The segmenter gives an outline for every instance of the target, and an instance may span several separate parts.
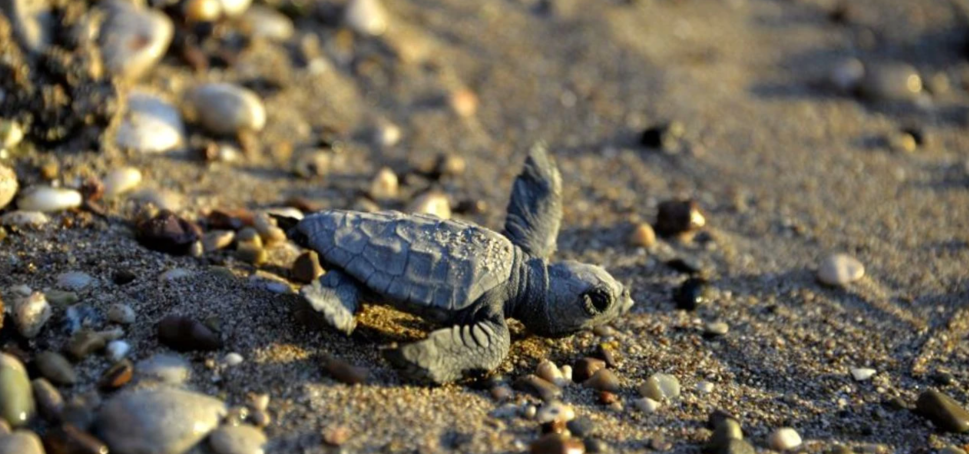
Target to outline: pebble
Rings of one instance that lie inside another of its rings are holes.
[[[382,147],[391,147],[399,143],[402,137],[402,132],[400,127],[388,121],[380,121],[377,125],[374,131],[374,135],[373,139],[376,144]]]
[[[49,303],[56,307],[62,307],[69,306],[79,301],[79,298],[76,292],[51,289],[46,291],[45,295]]]
[[[95,281],[93,277],[86,273],[77,271],[61,273],[57,278],[57,286],[64,289],[75,291],[79,291],[84,289],[91,285]]]
[[[267,439],[261,430],[249,425],[224,425],[209,435],[209,443],[216,454],[263,454]]]
[[[916,404],[917,410],[924,416],[931,420],[935,425],[944,430],[949,432],[962,433],[969,431],[969,412],[959,403],[949,396],[937,390],[927,390],[920,394]]]
[[[219,0],[222,12],[228,17],[236,17],[241,15],[250,9],[252,0]]]
[[[640,386],[639,390],[641,395],[657,401],[671,400],[677,398],[680,394],[680,384],[678,379],[674,376],[662,373],[656,373],[649,377],[644,384]]]
[[[126,109],[116,132],[116,143],[120,148],[133,150],[137,152],[149,154],[166,152],[181,147],[185,142],[185,127],[180,113],[177,108],[165,100],[151,93],[133,89],[128,95]],[[135,178],[133,174],[118,176],[120,182],[130,185],[129,190],[141,182],[141,173],[137,172],[137,182],[131,183]],[[109,184],[106,177],[105,185]]]
[[[817,278],[821,283],[832,286],[844,286],[860,279],[864,276],[865,270],[863,264],[855,258],[849,255],[840,253],[830,255],[824,258],[820,263],[817,274]]]
[[[29,296],[21,299],[15,304],[14,311],[14,320],[19,333],[24,337],[29,339],[37,336],[43,327],[51,317],[52,313],[51,307],[42,292],[34,292]]]
[[[202,440],[217,427],[221,419],[226,413],[226,407],[223,402],[205,395],[173,388],[162,387],[158,388],[143,388],[122,393],[107,401],[99,412],[96,424],[99,434],[114,453],[183,453]]]
[[[474,116],[477,110],[479,102],[477,96],[472,90],[465,88],[461,88],[451,92],[449,96],[449,104],[452,110],[460,116],[460,117],[467,118]]]
[[[768,436],[768,443],[771,448],[778,451],[783,451],[795,448],[801,445],[802,441],[800,435],[792,428],[784,427],[775,430]]]
[[[722,446],[728,444],[730,440],[743,440],[743,433],[741,424],[735,419],[731,417],[726,417],[716,423],[710,440],[710,444],[716,446]]]
[[[662,202],[658,207],[658,211],[657,220],[655,226],[655,232],[663,236],[675,236],[693,232],[705,226],[706,222],[704,215],[700,211],[698,205],[694,200],[671,200]]]
[[[24,425],[33,417],[35,410],[35,403],[33,398],[32,387],[25,368],[19,360],[12,356],[4,353],[0,353],[0,415],[10,426],[16,428]]]
[[[560,371],[565,382],[566,383],[555,383],[560,386],[564,386],[573,381],[573,371],[571,366],[567,365],[563,365],[560,369]]]
[[[330,426],[323,430],[323,442],[331,446],[340,446],[346,443],[351,438],[352,434],[350,430],[347,426],[340,425],[336,426]]]
[[[633,230],[629,236],[629,240],[630,244],[637,247],[650,248],[656,243],[656,234],[652,226],[647,223],[639,223]]]
[[[241,243],[237,249],[235,255],[237,259],[255,266],[260,266],[266,263],[269,258],[268,252],[262,247],[252,244]]]
[[[288,17],[272,8],[260,5],[255,5],[248,8],[243,15],[239,18],[240,29],[251,37],[266,39],[272,41],[287,41],[293,36],[295,31],[293,23]]]
[[[244,362],[244,358],[238,353],[234,352],[230,352],[225,356],[224,360],[224,364],[231,367],[236,366]]]
[[[195,22],[215,22],[222,16],[222,5],[220,0],[187,0],[181,4],[182,13],[186,21],[190,23]]]
[[[597,358],[585,357],[578,361],[573,369],[573,382],[580,383],[584,382],[593,376],[597,371],[606,367],[606,362]]]
[[[264,428],[271,424],[272,419],[267,411],[253,411],[249,417],[249,421],[254,425],[259,428]]]
[[[670,121],[672,122],[663,123],[652,126],[644,130],[640,137],[640,144],[649,148],[671,151],[675,150],[686,131],[685,125],[681,122],[677,121]]]
[[[860,93],[872,101],[915,101],[921,93],[923,88],[922,80],[916,69],[910,65],[903,63],[891,63],[868,67],[860,84]]]
[[[248,393],[249,404],[254,410],[259,411],[266,411],[270,403],[270,398],[269,394],[261,393]]]
[[[85,358],[92,353],[104,349],[108,341],[103,334],[87,329],[82,329],[74,334],[69,341],[66,350],[76,359],[80,360]]]
[[[603,454],[611,452],[609,445],[604,441],[596,438],[584,439],[584,447],[586,452],[590,453]],[[669,449],[665,449],[661,450],[657,449],[659,451],[665,451]]]
[[[190,252],[192,245],[199,239],[201,231],[195,224],[179,217],[169,210],[163,209],[153,217],[138,224],[137,229],[137,237],[140,243],[149,249],[176,255],[184,255]]]
[[[555,421],[561,421],[568,422],[575,418],[575,414],[574,409],[570,406],[558,401],[553,401],[544,405],[537,411],[536,418],[539,423],[545,423]]]
[[[662,406],[662,402],[646,397],[637,399],[633,400],[633,405],[642,412],[648,414],[653,413],[659,410]]]
[[[564,378],[560,370],[555,363],[548,360],[542,360],[536,368],[536,375],[545,380],[559,385]]]
[[[500,385],[492,387],[489,391],[492,397],[495,401],[501,402],[511,400],[514,395],[513,391],[508,386],[504,385]]]
[[[399,181],[398,177],[393,170],[387,167],[382,167],[376,174],[371,182],[369,193],[371,197],[378,200],[390,199],[397,198],[399,191]]]
[[[255,215],[254,220],[254,227],[267,246],[271,246],[283,243],[287,240],[287,236],[284,230],[278,226],[276,220],[272,218],[268,212],[260,212]]]
[[[35,357],[34,362],[35,366],[42,376],[54,383],[60,385],[73,385],[77,380],[77,375],[72,364],[63,356],[58,353],[50,351],[45,351],[40,353]]]
[[[328,374],[336,380],[349,385],[361,384],[366,382],[370,373],[369,369],[352,365],[340,359],[329,357],[323,359],[323,367]]]
[[[557,400],[561,397],[562,391],[558,386],[533,374],[530,374],[516,379],[512,386],[517,389],[533,393],[544,401],[549,402]]]
[[[47,454],[107,454],[109,451],[108,446],[90,434],[70,424],[64,424],[47,431],[45,435],[43,441],[47,449]]]
[[[115,340],[110,342],[109,342],[106,348],[106,355],[110,361],[117,362],[125,358],[130,351],[131,347],[126,341],[120,340]]]
[[[314,251],[308,251],[303,253],[295,259],[291,269],[291,276],[295,281],[307,284],[311,283],[325,273],[319,263],[318,254]]]
[[[235,232],[228,230],[215,230],[204,233],[201,240],[204,252],[212,252],[226,248],[235,240]]]
[[[384,33],[388,27],[388,15],[380,0],[350,0],[345,9],[343,19],[344,24],[355,32],[364,35],[376,36]]]
[[[161,353],[148,358],[137,363],[135,369],[136,375],[139,380],[150,380],[177,386],[186,382],[191,374],[191,366],[188,361],[180,356]]]
[[[152,9],[142,8],[121,0],[111,0],[99,3],[107,10],[107,17],[100,31],[99,40],[104,65],[110,73],[122,79],[131,80],[137,79],[148,72],[165,54],[172,40],[174,29],[172,22],[165,14]]]
[[[25,430],[18,430],[10,434],[0,437],[0,454],[45,454],[44,448],[40,439],[35,433]]]
[[[583,385],[587,387],[602,391],[617,392],[620,390],[619,378],[609,369],[602,368],[593,374],[594,375],[584,382]]]
[[[3,164],[0,164],[0,209],[4,208],[14,199],[19,187],[17,177],[13,169]]]
[[[718,337],[726,335],[729,331],[729,325],[724,322],[709,322],[704,325],[704,336],[709,338]]]
[[[333,158],[332,153],[315,150],[310,151],[305,151],[300,153],[293,159],[292,170],[294,174],[302,178],[309,179],[326,175],[330,169]]]
[[[12,148],[19,144],[22,140],[24,136],[24,130],[18,122],[9,120],[0,119],[0,151]],[[0,90],[0,99],[3,99],[3,92]]]
[[[706,279],[695,277],[691,277],[682,283],[674,292],[674,301],[678,309],[689,311],[694,311],[701,305],[707,302],[708,287]]]
[[[42,212],[30,211],[13,211],[0,216],[0,223],[5,226],[9,227],[28,228],[37,228],[47,224],[50,220],[48,216]]]
[[[450,219],[452,215],[450,206],[450,202],[446,194],[435,190],[431,190],[415,198],[408,206],[405,211],[412,213],[425,214],[435,216],[441,219]]]
[[[98,384],[100,389],[104,391],[111,391],[119,389],[131,381],[134,372],[134,368],[131,362],[127,360],[122,360],[106,370],[102,375]]]
[[[133,309],[129,305],[120,303],[114,303],[108,308],[107,317],[109,321],[120,324],[125,324],[125,325],[133,323],[136,319],[136,315]]]
[[[158,337],[161,343],[177,351],[183,352],[192,351],[209,351],[216,350],[222,347],[222,342],[219,335],[197,320],[184,316],[168,315],[157,324]]]
[[[58,390],[47,380],[43,378],[37,378],[31,382],[33,394],[38,411],[47,421],[58,421],[63,410],[64,406],[64,401],[62,396]]]
[[[868,368],[851,368],[850,372],[855,381],[866,381],[870,379],[870,378],[878,372],[874,369]]]
[[[697,391],[704,394],[708,394],[713,392],[715,388],[714,383],[707,381],[702,381],[697,383],[696,387]]]
[[[17,201],[18,209],[23,211],[50,212],[60,211],[79,207],[83,201],[83,197],[77,190],[62,188],[55,188],[47,186],[35,186],[21,191]]]
[[[903,131],[894,131],[888,135],[886,140],[890,149],[897,152],[911,153],[915,152],[918,146],[918,143],[915,137],[910,133]]]
[[[572,438],[556,433],[549,433],[538,439],[530,445],[529,450],[530,454],[585,454],[585,446],[580,440]]]
[[[947,446],[942,449],[938,451],[938,454],[966,454],[966,451],[955,446]],[[850,449],[849,452],[851,452]]]
[[[51,44],[55,20],[54,16],[51,12],[49,1],[45,0],[7,0],[0,3],[0,10],[8,16],[15,37],[20,45],[28,52],[40,54]]]
[[[832,87],[838,91],[845,94],[852,93],[858,89],[865,76],[865,67],[863,63],[856,58],[848,58],[839,62],[833,66],[828,76],[828,80]]]
[[[237,85],[226,83],[208,83],[200,86],[191,91],[186,100],[193,110],[199,123],[211,133],[222,135],[233,135],[245,130],[259,132],[266,124],[266,112],[262,102],[258,95],[250,90]]]

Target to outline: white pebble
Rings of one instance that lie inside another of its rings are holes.
[[[235,238],[235,232],[228,230],[214,230],[205,233],[201,240],[204,252],[211,252],[226,248],[232,243]]]
[[[113,197],[122,194],[131,190],[138,186],[142,180],[142,174],[138,169],[131,167],[126,167],[117,169],[108,173],[103,180],[104,192],[104,197]]]
[[[450,201],[446,195],[437,191],[430,191],[414,199],[406,210],[406,212],[432,215],[442,219],[451,219]]]
[[[136,318],[136,315],[133,309],[128,305],[120,303],[114,303],[108,308],[107,317],[109,321],[120,324],[130,324],[134,322]]]
[[[214,134],[228,135],[237,133],[243,130],[258,131],[262,130],[266,122],[266,113],[263,103],[256,93],[237,85],[226,83],[208,83],[200,86],[190,92],[187,98],[187,102],[194,112],[197,120],[200,124]]]
[[[388,199],[397,197],[399,189],[399,183],[397,175],[390,168],[384,167],[379,170],[371,182],[370,189],[370,195],[375,199]]]
[[[16,174],[10,167],[0,164],[0,209],[4,208],[12,201],[16,194],[19,187]]]
[[[878,372],[874,369],[868,368],[851,368],[850,372],[855,381],[865,381],[869,379]]]
[[[181,115],[177,109],[166,101],[148,92],[133,90],[127,97],[127,108],[118,127],[115,139],[117,145],[122,148],[134,150],[141,153],[160,153],[181,147],[184,143],[185,129]]]
[[[523,408],[522,413],[524,417],[528,419],[532,419],[536,417],[537,413],[537,409],[534,405],[526,404]]]
[[[563,377],[563,376],[559,368],[552,361],[546,360],[542,360],[538,365],[536,369],[536,375],[545,380],[554,383],[559,382]]]
[[[570,406],[559,402],[550,402],[539,409],[536,414],[536,420],[541,423],[556,421],[563,421],[567,422],[573,420],[575,417],[574,409]]]
[[[654,400],[650,398],[640,398],[634,400],[633,403],[635,407],[644,413],[653,413],[657,411],[662,407],[662,403],[658,401]]]
[[[77,291],[82,290],[91,285],[94,281],[93,277],[85,273],[77,271],[61,273],[57,278],[57,286],[66,290]]]
[[[222,12],[229,17],[233,17],[241,15],[249,9],[252,2],[252,0],[220,0]]]
[[[74,189],[56,188],[45,186],[36,186],[22,191],[18,198],[17,205],[20,210],[27,211],[52,212],[70,209],[78,207],[82,204],[83,199],[80,193]]]
[[[573,378],[573,371],[572,366],[568,365],[563,365],[560,369],[562,376],[566,381],[571,382]]]
[[[224,363],[228,366],[232,367],[240,364],[245,360],[239,353],[231,352],[226,355],[224,359]]]
[[[43,293],[39,292],[34,292],[30,296],[20,299],[15,306],[14,313],[15,322],[21,335],[27,338],[32,338],[38,335],[43,326],[50,318],[52,314],[52,310]]]
[[[379,123],[374,132],[374,140],[379,146],[386,147],[391,147],[397,144],[400,140],[402,136],[401,129],[396,125],[392,123],[384,121]]]
[[[822,283],[833,286],[843,286],[860,279],[864,276],[865,270],[864,265],[859,261],[853,257],[846,254],[835,254],[825,257],[821,262],[818,270],[817,277]]]
[[[44,213],[33,211],[20,211],[18,210],[7,213],[0,217],[0,224],[10,227],[26,228],[30,227],[35,228],[42,226],[50,221],[49,217]]]
[[[116,340],[109,342],[106,348],[106,356],[113,362],[118,362],[125,358],[130,351],[130,344],[122,340]]]
[[[112,0],[99,3],[108,13],[99,36],[102,58],[106,69],[111,73],[124,79],[136,79],[147,73],[165,54],[173,38],[174,26],[168,16],[156,10],[139,7],[121,0]]]
[[[350,0],[344,12],[344,23],[350,28],[358,33],[366,35],[381,35],[386,31],[388,24],[387,14],[383,6],[379,0]]]
[[[782,451],[795,448],[801,445],[802,441],[800,436],[794,429],[787,427],[776,429],[769,437],[767,442],[771,448],[778,451]]]

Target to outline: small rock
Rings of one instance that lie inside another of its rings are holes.
[[[133,376],[134,368],[131,362],[127,360],[122,360],[112,366],[103,373],[99,381],[99,388],[104,391],[112,391],[120,388],[130,382]]]
[[[244,362],[244,358],[239,353],[233,352],[229,352],[224,359],[224,364],[231,367],[236,366]]]
[[[509,387],[505,385],[498,385],[490,388],[490,393],[493,399],[499,402],[509,401],[514,395],[513,391]]]
[[[204,252],[211,252],[223,249],[231,245],[235,238],[235,232],[228,230],[214,230],[205,233],[201,240]]]
[[[319,277],[323,275],[324,272],[319,262],[318,254],[314,251],[307,251],[298,256],[294,262],[291,271],[292,280],[306,284],[311,283]]]
[[[478,107],[478,97],[472,90],[465,88],[461,88],[451,92],[449,98],[449,104],[452,110],[460,116],[460,117],[467,118],[474,116]]]
[[[744,439],[741,424],[735,419],[731,417],[726,417],[716,423],[709,444],[718,447],[728,445],[730,440],[740,440]]]
[[[729,325],[724,322],[709,322],[704,325],[704,336],[708,338],[720,337],[726,335],[729,331]]]
[[[48,421],[59,421],[64,406],[64,401],[62,396],[58,390],[47,380],[43,378],[37,378],[31,382],[35,402],[40,414]]]
[[[52,314],[51,308],[43,293],[39,292],[34,292],[29,296],[21,299],[15,304],[14,311],[14,320],[20,334],[27,338],[32,338],[38,335],[40,331],[50,318]]]
[[[125,324],[125,325],[133,323],[136,319],[136,315],[133,309],[128,305],[120,303],[114,303],[108,308],[107,317],[109,321],[120,324]]]
[[[571,366],[567,365],[563,365],[560,369],[563,378],[567,384],[573,381],[573,371]],[[564,384],[555,383],[560,386],[564,386]]]
[[[60,274],[57,278],[57,283],[58,287],[69,290],[78,291],[85,289],[94,282],[94,278],[85,273],[77,271],[73,271],[71,272],[67,272]]]
[[[12,356],[4,353],[0,353],[0,418],[4,419],[13,428],[24,426],[33,416],[35,411],[35,403],[33,398],[32,387],[25,368],[19,360]],[[1,441],[7,437],[0,437]]]
[[[45,295],[49,303],[58,308],[72,305],[78,302],[79,298],[76,292],[56,290],[52,289],[47,291]]]
[[[379,0],[350,0],[345,9],[344,14],[343,21],[349,28],[358,33],[364,35],[376,36],[384,33],[388,27],[388,18],[387,13]]]
[[[203,324],[189,317],[173,315],[169,315],[160,321],[157,326],[159,341],[163,344],[177,351],[183,352],[190,351],[210,351],[222,348],[222,342],[219,336]]]
[[[48,216],[41,212],[31,211],[21,211],[12,211],[0,216],[0,223],[5,226],[9,227],[26,228],[37,228],[47,224],[50,220]]]
[[[824,284],[832,286],[843,286],[860,279],[864,276],[865,269],[863,264],[853,257],[846,254],[834,254],[826,257],[820,263],[817,275],[819,281]]]
[[[602,368],[593,374],[594,375],[584,382],[584,386],[602,391],[617,392],[620,390],[619,378],[609,369]]]
[[[71,356],[79,360],[83,359],[92,353],[102,350],[106,347],[108,340],[101,333],[95,332],[89,329],[82,329],[74,334],[69,341],[66,349]]]
[[[346,443],[350,438],[352,434],[349,428],[342,425],[327,427],[323,432],[323,442],[331,446],[340,446]]]
[[[141,361],[135,366],[135,371],[139,380],[150,380],[172,385],[180,385],[187,381],[191,374],[191,367],[187,360],[179,356],[168,354],[157,354],[149,358]]]
[[[103,180],[105,197],[114,197],[134,189],[141,183],[142,175],[140,171],[133,167],[125,167],[111,171],[107,174]]]
[[[9,120],[0,119],[0,151],[12,148],[18,145],[22,140],[24,136],[24,130],[18,122]],[[0,90],[0,100],[3,100],[3,94]]]
[[[450,219],[452,214],[450,207],[450,202],[448,198],[444,193],[434,190],[424,193],[413,200],[405,210],[407,212],[421,214],[427,214],[435,216],[441,219]]]
[[[656,235],[652,226],[647,223],[640,223],[634,228],[629,237],[629,241],[633,246],[647,248],[652,247],[656,241]]]
[[[370,373],[369,369],[361,367],[354,366],[344,361],[330,357],[326,357],[323,362],[323,366],[329,375],[338,381],[351,385],[366,383]]]
[[[555,363],[548,360],[543,360],[538,365],[536,369],[536,375],[547,381],[557,384],[563,379],[562,373]]]
[[[112,74],[122,79],[133,80],[139,78],[150,70],[164,55],[173,38],[174,28],[171,20],[163,13],[150,9],[142,8],[120,0],[113,0],[101,3],[107,11],[107,17],[100,31],[99,42],[105,67]]]
[[[714,383],[707,381],[702,381],[697,383],[696,387],[697,391],[704,394],[708,394],[713,392],[715,388]]]
[[[139,223],[137,227],[137,236],[140,243],[149,249],[176,255],[184,255],[189,252],[194,242],[200,238],[200,229],[192,223],[179,217],[170,211],[162,209],[158,214],[146,221]]]
[[[896,131],[890,134],[889,134],[886,140],[888,145],[892,150],[897,152],[912,153],[916,151],[918,144],[914,136],[904,131]]]
[[[916,69],[910,65],[902,63],[893,63],[872,66],[868,67],[860,85],[860,93],[867,98],[874,101],[915,101],[921,93],[923,88],[922,81]]]
[[[590,378],[598,371],[606,367],[605,361],[594,358],[586,357],[579,360],[576,364],[573,370],[573,382],[580,383],[584,382]]]
[[[553,401],[542,406],[542,408],[537,411],[536,418],[539,423],[545,423],[553,421],[561,421],[568,422],[575,418],[575,413],[573,408],[558,401]]]
[[[264,451],[264,446],[267,442],[267,438],[262,431],[252,426],[246,425],[224,425],[209,435],[209,443],[216,454],[262,454]]]
[[[391,147],[397,144],[401,140],[402,135],[400,127],[388,121],[383,121],[378,123],[378,124],[374,131],[374,142],[381,147]]]
[[[292,21],[286,16],[278,12],[274,9],[260,5],[255,5],[248,8],[239,20],[240,28],[243,32],[254,38],[260,38],[272,41],[284,41],[288,40],[293,36],[295,29]]]
[[[848,94],[854,92],[861,87],[860,85],[865,76],[865,66],[861,61],[855,58],[847,58],[837,63],[831,70],[828,77],[828,81],[834,89],[842,93]]]
[[[71,424],[64,424],[48,431],[45,435],[43,441],[47,450],[47,454],[107,454],[110,450],[104,443],[88,433],[83,431]]]
[[[120,286],[126,285],[136,280],[138,276],[129,270],[119,270],[112,275],[112,280],[115,284]]]
[[[562,391],[558,386],[535,375],[530,374],[516,380],[513,384],[516,389],[530,392],[547,402],[558,400],[562,396]]]
[[[72,364],[64,357],[57,353],[49,351],[39,353],[35,358],[34,362],[41,375],[52,382],[61,385],[73,385],[77,380],[77,376]]]
[[[50,3],[46,0],[7,0],[0,3],[0,11],[6,14],[12,28],[14,35],[18,42],[26,51],[37,54],[42,53],[52,42],[55,18],[51,11]]]
[[[259,246],[251,244],[240,244],[236,251],[235,255],[237,259],[255,266],[260,266],[266,263],[269,258],[268,252],[266,250]]]
[[[249,393],[247,397],[248,397],[249,401],[249,405],[255,410],[260,411],[266,411],[268,408],[270,402],[270,398],[269,394],[261,393]]]
[[[106,355],[110,361],[117,362],[126,357],[131,348],[129,344],[122,340],[116,340],[109,342],[106,348]]]
[[[257,132],[262,130],[266,122],[266,112],[261,100],[256,93],[236,85],[225,83],[211,83],[202,85],[191,91],[187,98],[187,102],[194,111],[197,121],[212,133],[222,135],[230,135],[246,130]]]
[[[294,174],[302,178],[309,179],[326,175],[330,169],[333,158],[333,153],[316,150],[300,152],[293,159],[292,170]]]
[[[663,236],[675,236],[695,231],[705,226],[706,222],[704,215],[700,211],[696,202],[692,200],[672,200],[663,202],[659,205],[657,219],[655,226],[655,232]]]
[[[228,17],[236,17],[241,15],[250,9],[252,0],[219,0],[222,12]]]
[[[579,437],[586,437],[593,434],[596,428],[595,422],[589,418],[584,416],[581,416],[567,422],[567,428],[572,435]]]
[[[182,147],[185,141],[185,127],[179,110],[163,99],[153,94],[134,89],[127,97],[127,106],[116,133],[116,144],[121,148],[148,154],[165,152]],[[141,174],[135,168],[121,169],[127,173],[117,175],[119,188],[127,185],[128,190],[133,189],[141,180]],[[105,181],[107,191],[109,174]]]
[[[76,208],[82,204],[83,200],[81,193],[73,189],[55,188],[47,186],[36,186],[22,190],[17,200],[18,209],[24,211],[47,212],[52,212],[66,210]]]
[[[865,381],[869,379],[878,372],[874,369],[868,368],[851,368],[850,372],[855,381]]]
[[[917,410],[924,416],[931,420],[935,425],[944,430],[949,432],[962,433],[969,431],[969,412],[960,404],[948,395],[936,390],[927,390],[920,394],[916,404]]]
[[[387,199],[392,199],[397,197],[399,192],[399,181],[397,176],[392,169],[383,166],[377,173],[371,182],[369,194],[373,198],[378,200]]]
[[[689,311],[694,311],[701,305],[707,302],[707,282],[704,278],[692,277],[686,280],[675,290],[674,299],[678,309]]]
[[[605,454],[611,452],[609,444],[602,440],[595,438],[590,438],[583,441],[586,452],[596,454]]]
[[[268,412],[259,410],[260,411],[253,411],[249,417],[249,421],[255,426],[259,428],[264,428],[268,426],[271,422],[271,418]]]
[[[13,169],[0,163],[0,209],[2,209],[8,205],[14,198],[19,188],[17,177]]]
[[[785,427],[774,430],[768,438],[768,443],[771,448],[778,451],[783,451],[795,448],[801,445],[802,441],[800,436],[793,428]]]
[[[675,150],[686,131],[685,125],[678,121],[672,121],[667,123],[663,123],[650,127],[643,131],[640,137],[640,144],[649,148],[671,151]]]
[[[678,379],[674,376],[662,373],[656,373],[649,377],[643,385],[639,389],[641,395],[657,401],[671,400],[677,398],[680,394],[680,384]]]
[[[652,399],[648,397],[636,399],[633,401],[633,405],[642,412],[647,414],[657,412],[662,406],[662,402]]]
[[[529,450],[530,454],[585,454],[585,445],[579,440],[571,438],[555,433],[551,433],[543,436],[531,444]]]
[[[222,14],[222,5],[220,0],[187,0],[181,4],[182,13],[187,22],[214,22],[220,18]]]
[[[287,240],[287,235],[277,224],[276,220],[271,217],[268,212],[259,212],[254,218],[254,227],[268,248],[283,243]]]
[[[139,389],[121,393],[104,404],[99,413],[96,424],[99,434],[113,452],[126,453],[183,453],[199,442],[218,426],[221,419],[226,413],[226,407],[223,402],[208,396],[173,388],[161,387]]]
[[[27,430],[18,430],[10,434],[0,438],[0,454],[45,454],[44,448],[40,439],[35,433]]]

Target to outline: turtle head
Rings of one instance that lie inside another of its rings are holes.
[[[601,267],[572,261],[565,261],[548,266],[549,286],[546,299],[545,316],[533,317],[540,320],[523,320],[527,327],[538,334],[549,337],[562,337],[609,322],[628,311],[634,305],[628,290]]]

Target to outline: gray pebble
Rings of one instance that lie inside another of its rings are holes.
[[[351,0],[347,5],[344,14],[344,23],[350,28],[356,32],[365,35],[380,35],[385,32],[388,26],[388,19],[387,14],[380,0]]]
[[[253,92],[237,85],[226,83],[208,83],[200,86],[191,91],[187,97],[187,103],[194,112],[197,120],[201,125],[214,134],[227,135],[235,134],[243,130],[260,131],[266,124],[266,111],[260,98]]]
[[[640,386],[639,391],[644,396],[660,402],[678,397],[680,393],[680,384],[677,378],[671,375],[662,373],[656,373],[649,377],[644,384]]]
[[[820,262],[817,274],[818,280],[824,284],[832,286],[843,286],[862,278],[865,272],[864,265],[854,257],[846,254],[833,254],[826,257]]]
[[[174,29],[172,22],[164,13],[142,8],[121,0],[110,0],[102,3],[107,13],[107,17],[101,29],[99,41],[105,66],[110,73],[123,79],[134,80],[148,72],[163,56],[172,40]]]
[[[15,36],[19,44],[28,52],[39,53],[44,51],[49,45],[52,39],[54,20],[48,0],[1,0],[0,8],[10,21]]]
[[[221,401],[206,395],[165,387],[133,390],[115,396],[100,409],[96,424],[100,436],[114,453],[181,453],[186,451],[204,438],[217,427],[220,420],[226,413],[226,405]]]
[[[177,109],[166,101],[148,92],[134,90],[128,94],[127,103],[127,109],[118,127],[116,135],[116,143],[119,147],[136,151],[142,153],[159,153],[168,151],[182,146],[184,142],[185,129],[181,115]],[[137,179],[140,183],[141,176],[139,171]],[[131,178],[133,174],[126,177]]]
[[[19,430],[0,438],[0,454],[45,454],[41,440],[35,433],[25,430]]]
[[[262,431],[252,426],[246,425],[240,425],[234,426],[228,425],[224,425],[212,433],[209,438],[209,442],[213,450],[218,454],[263,454],[267,439]]]
[[[43,293],[37,292],[33,292],[30,296],[20,299],[16,304],[14,308],[14,320],[21,335],[27,338],[32,338],[37,336],[52,314],[52,310]]]
[[[0,416],[4,419],[13,427],[19,427],[27,423],[34,414],[35,408],[31,384],[23,364],[16,358],[8,354],[0,353]]]
[[[77,376],[72,364],[63,356],[58,353],[50,351],[45,351],[37,355],[34,361],[37,368],[41,375],[52,382],[61,385],[71,385],[77,382]]]
[[[172,385],[180,385],[187,381],[191,374],[191,367],[187,360],[180,356],[168,354],[157,354],[149,358],[138,362],[135,368],[136,377],[140,380],[147,380],[156,381]]]
[[[136,319],[136,315],[133,309],[128,305],[120,303],[115,303],[110,306],[108,310],[107,317],[109,321],[120,324],[132,324]]]

